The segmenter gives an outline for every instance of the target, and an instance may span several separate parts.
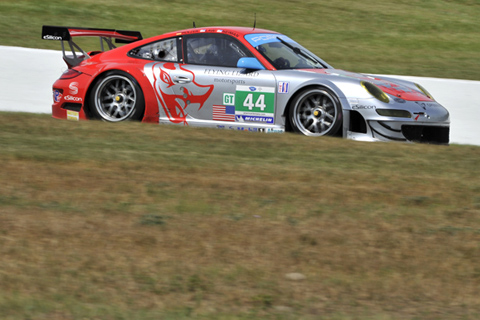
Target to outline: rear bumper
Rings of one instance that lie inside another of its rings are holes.
[[[86,97],[88,83],[91,81],[91,76],[84,74],[80,74],[79,76],[69,79],[58,79],[52,86],[53,101],[52,108],[52,116],[57,119],[78,120],[84,120],[88,119],[85,110]]]

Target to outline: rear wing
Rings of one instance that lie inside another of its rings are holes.
[[[88,28],[69,27],[59,26],[46,26],[44,25],[42,29],[42,39],[47,40],[61,41],[63,57],[69,68],[71,68],[79,64],[84,60],[89,59],[93,53],[99,53],[99,51],[87,53],[76,44],[73,40],[74,37],[99,37],[101,52],[105,52],[105,43],[108,47],[107,51],[116,48],[111,39],[115,39],[115,43],[129,43],[143,39],[141,33],[137,31],[131,31],[110,29]],[[67,55],[65,49],[64,40],[68,43],[70,49],[71,55]]]

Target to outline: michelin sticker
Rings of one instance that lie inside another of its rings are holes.
[[[273,117],[264,117],[245,115],[236,115],[236,122],[256,122],[260,123],[273,124]]]

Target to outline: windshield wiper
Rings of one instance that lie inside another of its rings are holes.
[[[289,48],[296,54],[301,56],[313,62],[317,65],[321,65],[321,68],[325,68],[325,66],[320,62],[314,58],[302,51],[301,49],[290,44],[279,37],[276,38],[281,42],[281,43],[285,45]],[[318,67],[316,66],[316,68],[320,68]]]

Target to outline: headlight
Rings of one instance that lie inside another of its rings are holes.
[[[416,87],[425,95],[429,98],[433,100],[435,100],[431,94],[423,87],[420,85],[416,83],[415,82]]]
[[[410,112],[405,110],[389,109],[376,109],[377,113],[382,116],[391,117],[407,118],[411,118],[412,117]]]
[[[361,81],[361,84],[364,89],[377,99],[385,103],[387,103],[389,102],[389,98],[388,97],[379,87],[372,83],[367,81]]]

